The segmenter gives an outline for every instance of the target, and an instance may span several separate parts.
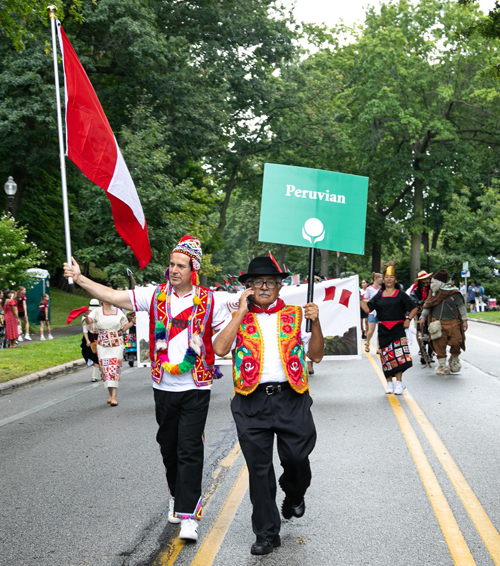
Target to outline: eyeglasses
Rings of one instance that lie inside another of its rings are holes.
[[[266,285],[268,289],[272,289],[276,288],[279,284],[277,281],[271,280],[264,280],[256,279],[258,280],[249,281],[250,284],[254,287],[258,289],[262,288],[265,284]]]

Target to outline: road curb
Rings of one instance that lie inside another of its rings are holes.
[[[489,321],[484,320],[476,319],[469,318],[468,321],[471,322],[477,322],[482,324],[486,324],[500,326],[500,323]]]
[[[14,390],[37,382],[47,380],[61,374],[67,373],[86,365],[84,358],[76,360],[70,362],[49,368],[18,378],[2,383],[0,383],[0,395],[12,392]]]

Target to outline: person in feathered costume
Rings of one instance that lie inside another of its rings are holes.
[[[167,482],[171,497],[169,501],[168,522],[181,524],[180,539],[196,541],[198,537],[198,526],[202,511],[201,487],[202,483],[204,450],[203,435],[209,405],[211,384],[217,370],[214,366],[215,356],[212,345],[212,335],[225,320],[227,312],[223,305],[216,306],[211,291],[199,285],[199,274],[202,258],[202,248],[198,238],[185,235],[171,253],[169,266],[165,274],[167,282],[154,287],[139,287],[126,291],[117,291],[96,283],[81,274],[78,264],[73,259],[71,267],[64,263],[64,273],[93,296],[128,311],[148,311],[150,319],[150,354],[157,422],[159,427],[157,437],[166,471]]]
[[[440,269],[433,274],[430,286],[432,293],[425,301],[419,321],[422,329],[427,318],[430,322],[441,321],[441,337],[432,340],[432,346],[437,355],[438,363],[435,372],[439,375],[448,375],[452,373],[457,373],[462,369],[459,358],[461,350],[465,350],[465,333],[468,328],[467,310],[463,297],[458,288],[448,282],[448,274],[446,270]],[[447,366],[447,346],[449,346],[451,356]]]

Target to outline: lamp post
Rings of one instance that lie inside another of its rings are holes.
[[[14,197],[17,191],[17,185],[14,181],[12,176],[9,176],[7,181],[4,186],[5,193],[7,194],[8,200],[8,211],[13,217],[13,205]]]
[[[493,173],[488,174],[487,179],[487,188],[489,188],[491,183],[491,180],[492,178],[497,176],[500,172],[499,170],[494,170]]]

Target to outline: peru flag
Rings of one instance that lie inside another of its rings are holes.
[[[124,241],[132,250],[142,269],[151,261],[151,252],[146,221],[136,189],[113,133],[95,92],[80,62],[59,21],[57,26],[64,67],[66,122],[66,139],[67,155],[84,174],[93,182],[104,189],[110,202],[116,230]]]

